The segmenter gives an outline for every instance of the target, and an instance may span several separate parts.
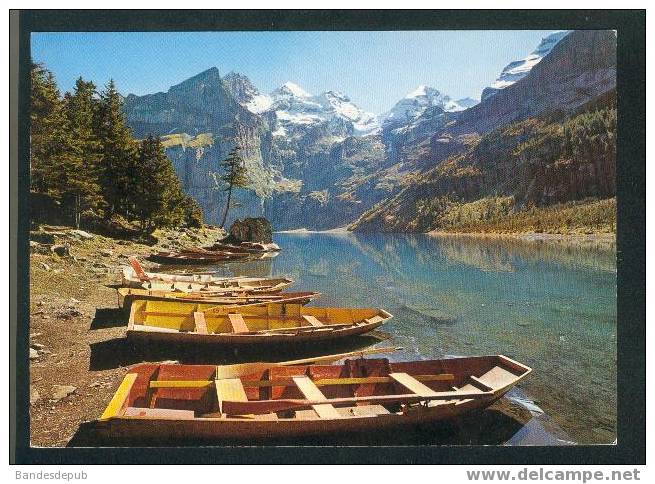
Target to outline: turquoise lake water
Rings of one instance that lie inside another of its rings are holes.
[[[418,359],[459,355],[504,354],[531,366],[534,371],[520,386],[520,390],[546,412],[551,419],[577,443],[611,443],[616,437],[616,254],[614,246],[569,244],[554,242],[390,234],[275,234],[274,239],[284,250],[274,259],[222,266],[219,271],[235,275],[288,275],[297,281],[291,290],[313,290],[323,293],[316,305],[383,307],[395,316],[381,328],[391,335],[391,343],[403,346],[405,350],[389,355],[390,359]]]

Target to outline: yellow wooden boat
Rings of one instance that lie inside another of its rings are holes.
[[[160,301],[179,301],[210,304],[215,305],[232,305],[236,306],[257,304],[280,303],[293,303],[305,305],[321,295],[320,293],[307,291],[303,292],[281,292],[272,294],[252,292],[232,294],[219,291],[217,292],[206,291],[192,292],[127,288],[120,288],[117,290],[119,297],[119,306],[129,309],[133,300],[138,299]]]
[[[272,344],[277,343],[292,344],[301,342],[330,340],[362,334],[377,328],[392,316],[382,309],[362,308],[306,307],[300,304],[271,303],[266,305],[229,306],[194,302],[149,300],[135,297],[131,305],[127,333],[129,338],[150,341],[223,344],[234,345]]]
[[[159,442],[181,439],[263,441],[277,437],[292,437],[379,431],[401,431],[485,408],[501,397],[531,372],[530,368],[503,355],[397,362],[382,358],[366,358],[347,359],[340,364],[324,365],[262,363],[220,366],[193,365],[143,364],[130,369],[102,416],[94,422],[95,431],[106,438],[149,439]]]

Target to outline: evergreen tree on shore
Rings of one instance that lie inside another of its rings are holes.
[[[46,194],[60,202],[64,210],[72,215],[73,224],[79,228],[83,210],[96,210],[101,200],[96,168],[97,155],[94,143],[95,136],[93,132],[94,86],[79,79],[74,94],[69,93],[61,101],[53,75],[40,65],[33,65],[32,71],[31,150],[31,189]]]
[[[182,203],[185,197],[180,187],[179,181],[158,137],[149,136],[141,141],[138,152],[138,161],[132,177],[131,203],[140,222],[142,231],[147,231],[156,226],[171,226],[181,224],[184,220],[184,214]]]
[[[114,215],[120,215],[128,222],[138,220],[142,231],[151,231],[157,227],[184,224],[197,227],[202,226],[202,211],[197,203],[183,192],[172,164],[166,155],[159,138],[150,136],[140,142],[134,139],[121,111],[122,99],[112,80],[98,97],[94,83],[78,78],[73,91],[61,97],[52,73],[39,64],[33,64],[31,74],[31,104],[30,155],[31,191],[43,194],[60,203],[65,212],[70,214],[73,224],[79,228],[83,216],[97,220],[102,216],[109,220]]]
[[[67,159],[66,170],[66,186],[62,187],[62,191],[68,199],[74,215],[74,223],[79,229],[82,212],[89,210],[96,214],[102,203],[101,188],[99,184],[99,155],[100,144],[94,129],[94,121],[98,106],[98,101],[95,97],[95,84],[85,81],[80,77],[76,82],[74,93],[67,93],[64,98],[68,129],[71,140],[71,151]]]
[[[131,197],[130,193],[134,175],[138,144],[133,138],[129,128],[121,111],[122,99],[115,86],[114,80],[110,80],[104,91],[100,95],[100,100],[96,123],[96,130],[100,145],[101,162],[100,179],[104,197],[107,204],[107,210],[106,214],[108,218],[115,214],[119,214],[129,219],[134,206],[130,204]]]
[[[233,190],[235,187],[244,188],[248,188],[248,181],[246,177],[247,171],[243,159],[240,154],[240,146],[235,146],[221,163],[225,169],[225,173],[220,178],[227,184],[225,189],[228,193],[225,209],[220,227],[223,228],[226,222],[228,213],[231,206]]]
[[[31,70],[30,157],[31,189],[43,193],[50,193],[52,188],[49,175],[56,163],[55,158],[66,149],[65,131],[66,125],[66,118],[62,101],[53,74],[41,65],[33,63]]]

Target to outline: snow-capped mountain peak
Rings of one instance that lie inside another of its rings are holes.
[[[407,94],[404,98],[397,102],[390,111],[379,116],[383,127],[405,125],[419,118],[428,108],[437,107],[446,112],[452,112],[461,111],[477,103],[469,98],[460,103],[451,99],[449,95],[445,95],[435,88],[425,85],[419,85],[417,88]]]
[[[419,97],[427,96],[429,91],[436,91],[436,90],[425,85],[419,85],[415,90],[409,93],[404,97],[407,99],[411,99]]]
[[[287,82],[273,92],[272,95],[274,97],[285,97],[308,98],[312,95],[308,93],[299,86],[291,81],[287,81]]]
[[[556,31],[543,38],[535,50],[525,58],[511,62],[502,71],[499,77],[488,87],[484,89],[481,96],[482,100],[488,99],[494,95],[499,91],[515,83],[527,75],[535,65],[537,65],[545,56],[549,54],[553,47],[567,35],[571,31]]]
[[[288,82],[271,93],[272,103],[269,111],[274,111],[277,124],[274,134],[279,136],[288,135],[300,126],[304,127],[318,125],[326,122],[339,124],[338,119],[352,125],[352,134],[357,135],[371,134],[379,129],[376,118],[372,115],[363,111],[358,107],[344,94],[338,91],[326,91],[318,95],[312,95],[293,82]]]
[[[462,111],[474,106],[481,101],[468,97],[456,100],[452,100],[446,103],[444,110],[448,112],[457,112]]]
[[[236,101],[250,111],[257,114],[261,113],[269,109],[273,101],[269,96],[260,93],[247,76],[234,72],[230,72],[223,78],[223,82],[227,89],[232,94]]]

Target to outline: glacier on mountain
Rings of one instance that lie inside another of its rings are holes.
[[[458,100],[454,100],[449,96],[442,93],[435,88],[424,85],[419,85],[416,89],[412,91],[394,105],[391,110],[385,113],[380,116],[380,122],[383,128],[387,128],[396,129],[400,126],[407,125],[421,116],[431,107],[436,107],[446,112],[455,112],[462,111],[471,107],[479,102],[471,98],[466,98]]]
[[[499,77],[489,86],[484,89],[481,95],[482,100],[488,99],[494,95],[499,91],[515,83],[527,75],[535,65],[536,65],[547,55],[548,55],[555,45],[561,41],[570,31],[564,30],[554,32],[543,38],[535,50],[525,58],[511,62],[502,71]]]
[[[300,127],[304,128],[332,121],[336,117],[352,125],[352,135],[364,136],[377,133],[380,128],[375,116],[362,110],[357,106],[344,94],[337,91],[327,91],[317,95],[312,95],[293,82],[288,82],[276,89],[268,95],[262,94],[249,82],[245,76],[230,73],[227,81],[231,86],[239,103],[253,113],[265,115],[270,112],[274,124],[272,132],[273,136],[287,136]],[[239,76],[238,82],[234,81]]]

